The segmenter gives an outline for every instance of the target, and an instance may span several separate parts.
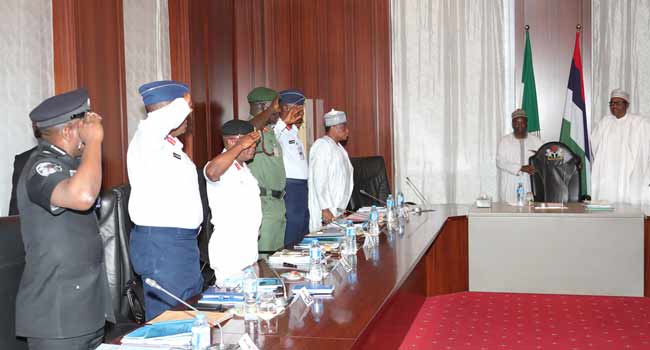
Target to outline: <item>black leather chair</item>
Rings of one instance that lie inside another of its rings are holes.
[[[377,205],[383,205],[368,197],[361,194],[359,190],[363,190],[375,197],[384,201],[391,192],[388,181],[385,163],[382,156],[372,156],[370,157],[363,157],[351,158],[350,160],[354,169],[354,187],[348,207],[351,210],[356,210],[364,206]]]
[[[132,226],[128,213],[128,200],[131,187],[127,184],[106,190],[101,193],[101,204],[97,212],[99,223],[100,232],[104,245],[104,255],[110,291],[112,296],[114,312],[118,323],[134,319],[130,313],[129,303],[124,293],[127,282],[133,279],[135,275],[132,269],[129,256],[129,239]]]
[[[531,176],[531,188],[536,202],[579,202],[581,190],[581,159],[568,148],[565,144],[558,142],[548,142],[540,147],[536,154],[529,158],[529,164],[533,165],[536,170],[533,176]]]
[[[27,340],[15,337],[15,307],[16,297],[25,263],[25,259],[24,248],[20,228],[20,224],[18,216],[11,216],[7,217],[0,217],[0,311],[0,349],[15,350],[27,350]]]
[[[208,201],[207,195],[206,180],[203,174],[203,168],[199,167],[197,170],[198,174],[199,190],[201,198],[203,210],[203,221],[201,229],[197,238],[200,255],[201,271],[204,281],[204,290],[209,286],[214,284],[216,280],[214,272],[211,268],[209,262],[208,244],[214,228],[211,222],[211,213]]]

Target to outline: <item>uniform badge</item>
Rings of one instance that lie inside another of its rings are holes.
[[[57,172],[61,172],[62,171],[62,167],[60,165],[49,162],[41,162],[43,163],[39,163],[36,167],[36,172],[40,175],[46,177]]]
[[[174,159],[175,158],[180,160],[181,159],[181,155],[177,153],[173,152]]]
[[[291,144],[295,144],[296,141],[294,140],[289,140],[288,143]]]

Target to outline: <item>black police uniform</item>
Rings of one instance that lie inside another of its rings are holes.
[[[23,337],[56,339],[81,337],[91,334],[101,334],[106,320],[114,322],[111,301],[103,255],[103,247],[96,216],[92,208],[84,212],[53,206],[50,202],[53,191],[58,184],[74,175],[79,165],[79,160],[73,158],[61,149],[42,139],[28,160],[18,182],[17,198],[26,257],[26,262],[16,301],[16,334]]]

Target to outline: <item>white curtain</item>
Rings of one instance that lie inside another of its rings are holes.
[[[597,122],[605,115],[609,113],[608,103],[611,91],[615,88],[622,88],[629,92],[631,96],[629,112],[638,113],[650,118],[650,0],[630,0],[622,1],[600,0],[592,0],[592,34],[593,108],[593,122]]]
[[[123,2],[124,25],[125,59],[126,90],[127,106],[128,134],[129,140],[133,137],[139,123],[146,114],[138,89],[142,84],[156,80],[171,79],[170,55],[168,21],[168,0],[162,0],[144,1],[140,0],[127,0]]]
[[[14,156],[30,148],[36,144],[29,117],[29,112],[44,99],[52,95],[54,90],[53,69],[52,25],[52,13],[51,0],[1,0],[0,5],[0,65],[0,104],[4,107],[0,117],[2,121],[2,132],[4,136],[0,138],[0,204],[0,215],[7,215],[10,195]]]
[[[470,203],[483,192],[498,200],[498,175],[495,161],[497,144],[504,131],[504,123],[511,110],[507,106],[514,103],[512,74],[511,39],[512,4],[510,0],[393,0],[391,5],[392,31],[392,56],[395,168],[396,190],[403,190],[408,200],[417,200],[404,181],[407,176],[420,188],[431,203]]]

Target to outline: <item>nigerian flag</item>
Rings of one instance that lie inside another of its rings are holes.
[[[535,81],[532,57],[532,53],[529,34],[529,30],[526,30],[526,37],[522,73],[523,95],[521,108],[526,112],[528,119],[528,132],[540,132],[537,98]]]
[[[580,47],[580,32],[577,31],[575,45],[568,82],[568,87],[561,128],[560,141],[569,147],[582,160],[581,179],[581,195],[590,194],[589,182],[591,156],[589,140],[589,134],[587,126],[586,105],[582,65]]]

